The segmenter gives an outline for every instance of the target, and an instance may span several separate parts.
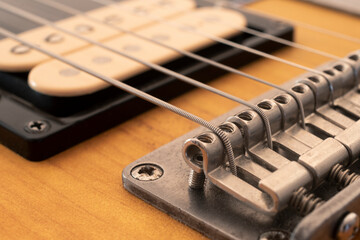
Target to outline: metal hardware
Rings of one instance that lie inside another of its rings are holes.
[[[48,43],[53,43],[51,44],[62,42],[64,39],[65,38],[61,35],[56,33],[52,33],[54,34],[51,34],[45,38],[45,41]]]
[[[72,98],[60,99],[52,97],[50,102],[47,96],[35,94],[27,86],[27,76],[11,73],[1,72],[0,88],[5,91],[0,106],[2,112],[12,109],[12,115],[0,114],[0,139],[1,143],[28,159],[35,161],[46,159],[69,147],[144,111],[152,106],[134,96],[111,89],[98,93],[87,95],[76,99],[75,104]],[[148,92],[157,92],[159,98],[176,97],[192,88],[185,83],[178,83],[175,78],[170,78],[151,70],[147,72],[129,80],[129,84],[134,84],[140,88],[146,88]],[[233,49],[225,49],[218,43],[196,52],[210,59],[225,63],[231,67],[237,68],[259,58],[241,51],[233,51]],[[193,77],[202,82],[208,82],[222,75],[224,71],[198,61],[184,61],[184,58],[179,58],[172,63],[175,71],[181,74]],[[244,13],[248,20],[248,26],[290,40],[292,39],[293,28],[284,22],[280,26],[277,21],[257,15]],[[271,52],[283,47],[282,45],[260,38],[240,33],[230,39],[232,40],[263,51]],[[47,120],[51,124],[51,128],[45,135],[34,135],[30,137],[28,133],[24,131],[24,112],[26,112],[26,120],[39,119]],[[109,118],[107,114],[115,114],[120,111],[127,112],[116,118]],[[127,108],[129,102],[137,107]],[[64,73],[72,75],[78,73],[65,71]],[[69,134],[78,136],[70,139]],[[19,98],[13,98],[12,94],[19,96]],[[26,99],[26,101],[18,101],[18,99]],[[98,125],[99,120],[104,124]],[[63,121],[65,115],[67,120]],[[88,106],[95,106],[94,109]],[[208,74],[210,70],[213,74]],[[31,101],[31,106],[27,103]],[[151,74],[150,78],[146,75]]]
[[[360,170],[351,173],[360,155],[360,93],[357,89],[354,71],[354,64],[348,64],[342,61],[329,63],[318,68],[327,74],[334,87],[335,99],[331,103],[329,85],[325,78],[309,73],[302,75],[284,86],[294,93],[304,106],[306,129],[298,125],[299,111],[297,103],[289,93],[276,90],[270,92],[253,101],[264,113],[270,121],[274,149],[267,148],[263,122],[257,113],[244,107],[237,108],[215,122],[222,127],[233,147],[237,174],[233,175],[228,168],[228,163],[223,146],[216,135],[210,131],[197,130],[196,134],[190,133],[136,162],[141,162],[150,160],[166,166],[176,177],[191,167],[190,179],[175,196],[183,199],[181,203],[173,196],[167,197],[168,192],[161,183],[151,188],[128,181],[126,168],[124,172],[125,187],[130,191],[157,206],[211,237],[235,239],[255,239],[272,229],[284,229],[292,233],[290,239],[313,239],[325,230],[329,235],[324,235],[324,239],[331,239],[337,230],[333,228],[344,213],[344,209],[360,213],[354,202],[360,202],[360,190],[357,189]],[[174,146],[181,148],[181,141],[186,142],[182,147],[183,162],[179,165],[179,155],[175,153],[170,155],[168,148],[174,151]],[[318,215],[322,218],[330,220],[314,224]],[[285,228],[277,223],[276,218],[281,218],[281,223],[289,223]],[[246,221],[253,222],[258,229],[250,228]],[[340,202],[342,206],[333,206],[334,201]],[[242,223],[238,232],[235,223]],[[199,191],[189,191],[189,186],[194,189]],[[298,212],[292,211],[290,206]],[[334,212],[327,211],[334,208]]]
[[[298,191],[294,192],[294,193],[290,201],[290,205],[295,209],[303,216],[307,215],[314,210],[319,207],[325,202],[321,199],[317,197],[313,194],[308,193],[308,192],[305,188],[301,187]]]
[[[339,163],[343,163],[347,164],[348,157],[348,153],[345,147],[339,142],[332,138],[328,138],[320,144],[314,148],[310,150],[301,156],[298,161],[310,171],[313,176],[314,182],[314,187],[318,186],[321,182],[321,181],[325,179],[332,167]]]
[[[135,167],[131,170],[131,176],[136,179],[142,181],[153,181],[158,179],[161,178],[164,173],[164,172],[160,166],[153,164],[143,164]]]
[[[293,195],[299,188],[308,187],[313,190],[325,180],[334,166],[338,164],[348,165],[354,161],[360,153],[360,138],[353,132],[360,132],[360,121],[356,122],[349,116],[337,111],[332,105],[323,104],[330,94],[330,90],[325,88],[326,80],[321,76],[309,76],[302,79],[290,88],[302,103],[304,108],[308,130],[294,130],[299,111],[290,95],[281,94],[270,99],[265,99],[256,105],[263,110],[270,123],[276,147],[275,151],[262,146],[265,142],[264,126],[260,117],[252,110],[245,110],[227,119],[227,121],[233,123],[238,133],[232,135],[241,140],[238,144],[232,143],[239,148],[245,151],[235,159],[239,174],[233,177],[223,168],[225,160],[221,143],[216,140],[216,136],[211,137],[214,141],[203,143],[197,140],[191,139],[185,143],[183,152],[191,152],[196,147],[204,158],[200,164],[204,164],[205,174],[209,181],[240,200],[245,201],[262,211],[270,213],[279,211],[287,206]],[[350,88],[355,86],[355,80],[353,68],[341,60],[318,68],[326,74],[334,87],[334,97],[338,98],[346,93]],[[304,199],[311,201],[313,195],[307,195],[301,192]],[[195,170],[193,165],[184,154],[185,161]],[[243,190],[236,191],[238,186],[242,186]],[[305,204],[308,212],[313,209]],[[280,181],[286,177],[288,181]],[[199,164],[195,168],[202,168]],[[205,133],[209,136],[213,133]]]
[[[360,179],[360,175],[350,171],[349,169],[345,169],[342,165],[338,164],[336,164],[331,170],[328,178],[330,182],[335,182],[340,188],[344,188],[356,181]]]
[[[334,89],[334,99],[339,97],[343,95],[346,90],[348,91],[349,90],[355,86],[355,78],[353,70],[350,65],[347,64],[341,61],[339,61],[331,63],[329,67],[320,68],[325,74],[327,78],[330,82],[332,85]]]
[[[273,230],[266,232],[260,235],[259,239],[257,240],[289,240],[290,238],[290,234],[287,232],[280,230]]]
[[[360,118],[360,106],[356,104],[356,100],[354,98],[354,101],[350,100],[352,99],[351,96],[353,94],[348,94],[343,97],[345,98],[337,99],[335,104],[338,109],[347,113],[354,117],[359,118]],[[355,90],[354,94],[355,93],[354,95],[357,94]],[[352,93],[351,91],[350,93]]]
[[[357,51],[350,53],[345,59],[352,67],[354,72],[355,78],[355,82],[357,86],[358,89],[360,89],[360,54],[360,50],[357,50]]]
[[[360,155],[360,136],[359,138],[360,130],[360,120],[358,120],[358,121],[345,130],[341,133],[335,137],[335,139],[345,146],[349,153],[349,158],[350,162],[352,162],[356,160]]]
[[[40,120],[36,120],[38,121],[32,121],[28,122],[25,126],[25,131],[29,133],[34,134],[42,133],[48,130],[50,126],[48,122],[46,121]]]
[[[195,172],[192,168],[190,171],[189,180],[189,187],[193,189],[202,189],[204,186],[206,178],[204,173],[203,172],[199,173]]]
[[[315,239],[327,240],[331,240],[338,239],[337,232],[338,234],[339,226],[343,221],[345,215],[349,213],[353,212],[359,215],[360,211],[359,205],[360,203],[360,182],[357,181],[350,185],[346,188],[339,192],[331,198],[325,202],[308,215],[304,217],[292,232],[292,239],[317,240]],[[326,191],[331,191],[331,188],[327,188]]]
[[[331,95],[327,81],[322,75],[317,74],[309,74],[303,78],[298,81],[301,83],[303,83],[309,86],[314,93],[315,101],[315,109],[319,106],[326,104],[329,100]]]
[[[90,25],[84,24],[80,24],[76,26],[75,27],[75,31],[78,33],[83,34],[87,34],[93,31],[94,31],[94,27]]]
[[[31,50],[32,49],[27,46],[20,44],[15,46],[11,49],[11,52],[18,55],[25,54],[31,51]]]
[[[337,239],[340,240],[351,240],[355,238],[359,231],[360,225],[360,219],[358,215],[358,214],[352,212],[347,214],[346,214],[343,219],[342,219],[337,231]]]

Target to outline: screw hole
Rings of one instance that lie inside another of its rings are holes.
[[[267,101],[262,101],[264,102],[260,102],[257,106],[261,108],[266,110],[270,110],[272,109],[272,105],[271,103]]]
[[[299,85],[295,86],[292,88],[293,91],[301,94],[305,93],[305,88],[303,86]]]
[[[281,96],[277,96],[274,100],[279,103],[282,104],[287,104],[289,102],[289,98],[285,95],[279,95]]]
[[[201,150],[198,146],[192,145],[191,145],[187,147],[185,151],[186,157],[189,161],[196,165],[200,167],[202,167],[203,157]]]
[[[352,55],[348,58],[354,61],[358,61],[359,60],[359,56],[354,54],[355,55]]]
[[[341,72],[344,70],[344,66],[342,65],[338,65],[334,66],[334,68],[335,69]]]
[[[227,124],[223,124],[219,126],[220,129],[228,133],[233,133],[234,131],[234,129],[231,125]]]
[[[290,238],[290,234],[284,231],[280,230],[272,230],[268,232],[266,232],[264,233],[259,236],[259,240],[289,240]]]
[[[249,112],[244,112],[242,113],[241,113],[237,116],[241,119],[247,121],[251,121],[253,119],[253,115]]]
[[[335,76],[335,75],[334,71],[330,70],[324,70],[323,72],[331,76]]]
[[[201,155],[197,155],[195,156],[194,157],[194,161],[201,162],[203,161],[203,156]]]
[[[196,138],[202,142],[207,143],[212,143],[214,140],[211,136],[207,134],[204,134],[199,136]]]
[[[315,76],[308,77],[309,80],[315,83],[319,83],[320,81],[318,77],[316,76]]]

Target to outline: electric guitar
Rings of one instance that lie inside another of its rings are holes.
[[[103,132],[102,124],[107,124],[100,121],[96,123],[99,129],[86,137],[99,133],[84,142],[75,135],[81,132],[86,135],[87,128],[66,132],[66,136],[61,141],[76,139],[79,143],[69,149],[66,142],[58,142],[62,149],[67,149],[43,161],[28,161],[9,148],[17,149],[17,146],[6,147],[0,144],[0,239],[138,239],[142,238],[155,239],[205,239],[204,235],[183,224],[131,194],[122,185],[122,171],[129,164],[164,145],[196,128],[197,124],[161,108],[154,108],[138,115],[130,114],[127,120]],[[355,16],[296,0],[260,0],[244,6],[244,8],[266,16],[280,17],[282,21],[289,20],[289,26],[294,21],[319,27],[360,39],[360,19]],[[208,92],[203,89],[194,89],[168,101],[209,121],[239,106],[238,103]],[[341,57],[359,49],[358,43],[333,36],[297,24],[294,28],[294,42],[302,44]],[[241,67],[241,71],[280,85],[302,74],[303,70],[268,59],[261,58]],[[224,91],[248,101],[271,89],[267,86],[247,79],[236,74],[230,73],[212,80],[209,84]],[[279,48],[275,47],[277,51],[271,53],[275,56],[313,68],[329,61],[329,58],[292,47]],[[70,114],[77,110],[78,105],[69,110],[60,104],[57,112],[53,108],[48,110],[59,116]],[[56,62],[40,66],[42,72],[33,72],[48,79],[51,75],[42,71],[57,68]],[[57,96],[62,94],[50,84],[39,90]],[[37,153],[48,151],[51,145],[46,145],[35,149]],[[28,67],[33,58],[24,60],[23,69]],[[62,74],[71,76],[79,73],[66,70]],[[73,46],[82,47],[83,41],[75,40]],[[101,83],[94,81],[93,87],[102,89]],[[230,34],[223,29],[219,29],[220,36]],[[72,97],[76,98],[79,92],[72,93],[66,92]],[[38,55],[37,60],[42,63],[44,55]],[[107,58],[98,58],[97,62],[107,62]],[[57,41],[58,36],[54,35],[50,41]],[[10,114],[11,108],[8,113],[0,112],[2,116]],[[4,62],[10,64],[12,59],[8,58]],[[118,112],[119,115],[127,115],[127,112]],[[0,102],[5,99],[0,92]],[[87,31],[86,26],[82,26],[82,31]],[[89,90],[82,87],[81,93]],[[108,118],[119,116],[109,114]],[[34,88],[38,87],[39,82],[34,84]],[[111,28],[103,31],[112,32]],[[111,73],[119,78],[118,73]],[[0,134],[8,134],[4,130]],[[44,104],[40,109],[47,108]],[[154,51],[154,55],[161,53]],[[31,125],[30,132],[34,129]]]

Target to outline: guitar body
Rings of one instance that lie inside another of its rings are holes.
[[[138,116],[55,156],[41,162],[29,162],[2,145],[0,147],[0,239],[157,239],[203,239],[202,235],[175,220],[127,192],[122,186],[121,174],[126,165],[195,128],[197,125],[163,109],[156,108]],[[360,38],[360,22],[359,18],[317,6],[293,0],[263,0],[249,5],[251,9],[318,26],[355,37]],[[234,108],[238,104],[202,90],[196,89],[171,101],[175,105],[206,119],[210,120]],[[359,48],[358,44],[314,32],[301,27],[295,27],[295,41],[342,57]],[[299,75],[303,71],[270,60],[262,59],[241,68],[246,72],[277,84],[281,84]],[[244,99],[249,100],[270,89],[238,76],[230,74],[211,82],[211,85]],[[275,52],[277,56],[303,64],[310,67],[315,67],[329,60],[323,57],[293,48],[286,48]]]

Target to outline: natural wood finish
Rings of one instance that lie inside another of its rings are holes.
[[[196,127],[196,125],[164,110],[154,109],[70,149],[46,161],[34,163],[25,160],[3,146],[0,147],[0,239],[7,239],[200,239],[204,237],[182,224],[130,194],[122,187],[121,176],[122,169],[128,164]],[[358,18],[308,4],[290,0],[264,0],[253,4],[251,8],[321,26],[360,38],[359,26],[360,22]],[[236,104],[200,90],[195,90],[172,101],[171,102],[208,120],[233,108]],[[359,47],[358,45],[311,32],[302,28],[297,28],[296,41],[342,56]],[[242,69],[247,72],[278,83],[286,81],[302,72],[272,61],[260,60]],[[248,100],[269,89],[263,86],[233,75],[229,75],[210,84]],[[298,50],[288,48],[278,52],[276,55],[311,66],[316,66],[327,59]]]

